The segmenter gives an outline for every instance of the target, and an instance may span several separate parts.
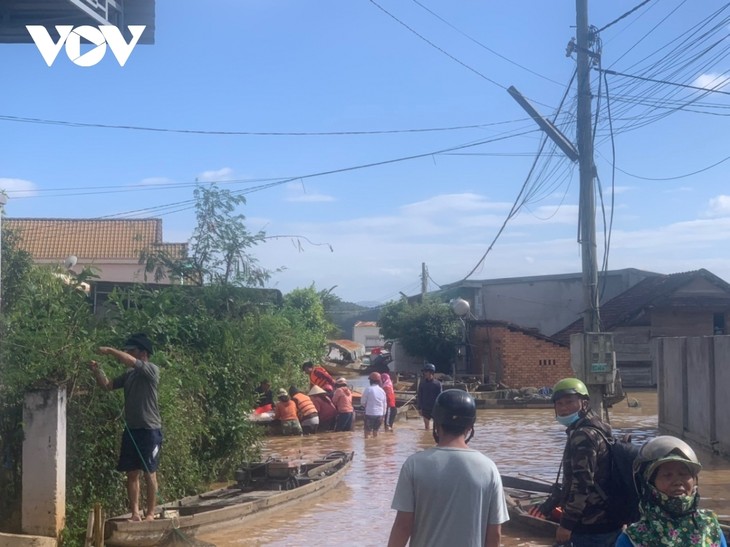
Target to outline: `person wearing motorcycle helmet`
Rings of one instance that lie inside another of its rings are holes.
[[[610,490],[611,478],[611,456],[607,442],[612,436],[611,428],[600,419],[590,408],[588,389],[579,378],[566,378],[557,382],[553,388],[552,400],[554,407],[556,421],[566,427],[567,441],[563,451],[562,466],[563,477],[559,503],[563,510],[556,536],[556,543],[561,545],[572,542],[573,547],[614,546],[623,526],[609,512],[605,500],[605,492]],[[543,509],[536,507],[530,510],[531,515],[544,518]]]
[[[634,479],[640,498],[641,519],[627,528],[616,543],[617,547],[627,547],[645,545],[683,546],[688,545],[710,545],[728,547],[715,513],[699,509],[698,477],[701,465],[693,449],[683,441],[673,436],[658,436],[643,445],[634,463]]]
[[[435,379],[436,368],[433,364],[427,363],[422,368],[422,378],[418,386],[417,391],[416,405],[418,410],[424,421],[424,428],[428,430],[432,429],[430,424],[433,409],[436,399],[443,390],[441,382]]]
[[[385,392],[381,386],[381,375],[377,372],[372,372],[369,376],[369,381],[370,385],[363,391],[361,398],[361,405],[365,408],[364,427],[364,435],[367,440],[371,435],[376,438],[383,422],[387,407],[387,401]]]
[[[437,398],[433,408],[434,436],[437,446],[409,456],[401,468],[391,508],[397,511],[388,542],[388,547],[403,547],[410,541],[412,547],[454,545],[470,547],[498,547],[501,539],[501,524],[509,519],[499,471],[491,459],[479,451],[470,449],[467,444],[473,434],[476,412],[475,400],[463,390],[451,389],[442,392]]]

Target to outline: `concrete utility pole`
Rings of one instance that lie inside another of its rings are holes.
[[[577,97],[577,146],[579,154],[580,196],[579,206],[584,306],[583,318],[584,332],[600,332],[599,315],[597,260],[596,256],[595,205],[594,185],[595,169],[593,158],[591,90],[590,81],[590,53],[591,39],[588,21],[588,0],[576,0]],[[603,385],[588,385],[592,407],[599,416],[603,416]]]
[[[553,123],[541,116],[533,106],[512,85],[507,91],[536,121],[542,129],[571,160],[579,163],[580,183],[579,210],[583,292],[584,301],[583,322],[583,333],[600,333],[597,255],[595,219],[595,199],[594,190],[595,168],[593,159],[591,90],[590,81],[592,35],[588,22],[587,0],[576,0],[576,41],[568,52],[577,51],[577,150]],[[589,375],[594,381],[598,381],[607,369],[612,370],[605,362],[605,341],[599,337],[584,337],[577,342],[581,348],[572,358],[576,375],[585,381]],[[586,382],[591,400],[591,407],[603,417],[603,397],[606,385]],[[594,363],[594,359],[601,360]]]
[[[423,301],[427,293],[428,287],[428,270],[425,262],[422,263],[421,286],[421,301]]]

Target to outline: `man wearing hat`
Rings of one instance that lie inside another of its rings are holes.
[[[126,341],[122,350],[104,346],[98,348],[98,354],[111,356],[128,368],[125,372],[112,380],[108,379],[96,361],[91,361],[89,365],[98,385],[104,390],[124,389],[124,429],[119,461],[117,469],[127,474],[127,489],[133,522],[143,520],[139,509],[140,475],[144,473],[146,484],[146,509],[145,520],[154,520],[157,487],[156,472],[158,466],[162,441],[161,420],[158,405],[158,392],[159,368],[148,360],[153,353],[153,344],[143,332],[131,335]]]

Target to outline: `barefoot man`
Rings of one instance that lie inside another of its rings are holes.
[[[157,487],[156,472],[158,465],[162,440],[161,421],[158,405],[158,392],[159,368],[148,360],[153,352],[152,343],[144,333],[137,333],[129,337],[125,343],[123,351],[109,347],[99,347],[98,354],[111,356],[128,368],[125,372],[112,380],[108,379],[96,361],[91,361],[89,365],[98,385],[105,390],[124,388],[124,418],[125,424],[117,470],[127,473],[127,489],[133,522],[143,520],[139,510],[140,476],[144,472],[146,484],[146,509],[145,520],[154,520]]]

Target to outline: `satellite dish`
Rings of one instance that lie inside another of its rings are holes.
[[[70,269],[74,267],[76,264],[78,260],[76,256],[74,255],[69,255],[64,262],[66,269]]]

